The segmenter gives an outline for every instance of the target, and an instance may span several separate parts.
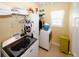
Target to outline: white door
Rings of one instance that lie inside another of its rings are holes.
[[[74,55],[75,56],[79,56],[79,46],[78,48],[79,42],[79,17],[75,18],[74,19],[74,25],[72,29],[73,29],[72,36],[72,48]]]
[[[71,9],[70,12],[71,12],[70,15],[71,13],[70,18],[70,31],[71,43],[71,50],[74,56],[79,56],[79,3],[72,3]]]

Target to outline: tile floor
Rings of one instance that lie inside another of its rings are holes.
[[[50,49],[51,50],[47,51],[41,48],[39,48],[39,52],[38,56],[41,57],[73,57],[71,55],[67,55],[61,52],[60,51],[58,47],[54,45],[52,45],[51,44]]]

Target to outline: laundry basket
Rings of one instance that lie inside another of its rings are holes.
[[[60,37],[60,51],[66,54],[69,54],[69,46],[70,42],[68,37],[64,35],[63,35],[61,36]]]

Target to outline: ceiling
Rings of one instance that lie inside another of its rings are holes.
[[[53,2],[34,2],[39,6],[44,6],[49,4],[53,4]]]

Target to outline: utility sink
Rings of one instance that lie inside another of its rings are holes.
[[[4,47],[3,49],[9,56],[13,57],[16,56],[14,57],[21,56],[21,54],[22,54],[34,43],[37,39],[34,38],[30,36],[23,36],[23,37],[16,41],[17,42],[11,43],[11,44]]]
[[[18,51],[22,49],[23,47],[23,49],[30,45],[32,40],[31,38],[26,36],[27,37],[24,37],[20,39],[22,41],[17,42],[17,44],[12,46],[11,49],[11,50],[16,51]]]

